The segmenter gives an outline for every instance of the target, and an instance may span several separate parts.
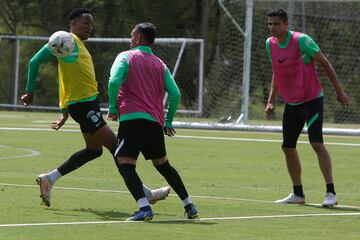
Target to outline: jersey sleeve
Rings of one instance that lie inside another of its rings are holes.
[[[35,91],[36,80],[39,70],[39,66],[43,63],[47,61],[51,58],[53,57],[53,56],[48,48],[48,44],[45,44],[31,59],[28,65],[28,77],[26,87],[26,91],[27,93],[31,93]]]
[[[301,34],[300,38],[299,36],[299,41],[300,49],[302,53],[307,55],[311,58],[317,53],[318,53],[320,49],[313,39],[308,35],[306,34]]]
[[[165,89],[169,96],[169,103],[168,110],[165,117],[165,127],[168,128],[172,128],[172,124],[180,99],[180,92],[178,87],[168,68],[167,68],[165,64]]]
[[[117,101],[117,97],[119,90],[121,86],[124,82],[127,77],[129,64],[128,61],[128,57],[126,53],[122,52],[116,58],[111,68],[110,72],[110,76],[108,85],[109,105],[109,113],[113,114],[117,114],[118,112]]]
[[[270,38],[268,38],[265,43],[265,47],[268,59],[269,59],[270,63],[272,63],[272,61],[270,49]]]

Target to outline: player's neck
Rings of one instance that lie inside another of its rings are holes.
[[[277,37],[278,42],[280,43],[284,43],[286,40],[288,34],[288,30],[287,30],[278,36]]]

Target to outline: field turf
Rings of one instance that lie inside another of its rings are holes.
[[[325,136],[326,143],[333,160],[334,180],[340,206],[326,209],[319,206],[323,200],[325,192],[325,185],[315,155],[307,141],[307,135],[301,136],[298,148],[302,160],[304,189],[306,196],[307,205],[285,205],[273,204],[274,200],[285,197],[291,192],[292,188],[281,149],[281,135],[276,133],[249,133],[245,132],[178,129],[176,137],[166,139],[168,156],[171,162],[179,171],[200,214],[200,220],[191,221],[185,220],[182,203],[172,190],[170,197],[152,206],[155,216],[153,222],[128,222],[124,221],[137,209],[136,203],[128,192],[117,170],[110,154],[105,150],[101,157],[60,179],[53,189],[51,207],[40,206],[39,189],[35,182],[36,176],[41,173],[51,171],[64,161],[74,152],[85,147],[76,123],[70,119],[60,131],[50,130],[50,124],[59,115],[55,113],[43,113],[0,111],[0,240],[39,239],[75,239],[79,240],[100,239],[157,239],[300,239],[360,239],[360,137]],[[150,163],[139,157],[138,162],[138,172],[144,183],[152,188],[165,186],[166,182]],[[110,123],[115,132],[118,124]]]

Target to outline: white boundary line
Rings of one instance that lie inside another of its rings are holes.
[[[359,216],[360,213],[355,212],[353,213],[343,213],[321,214],[306,214],[284,215],[255,216],[226,217],[206,218],[201,218],[197,220],[180,219],[166,220],[156,220],[151,222],[175,222],[204,221],[227,220],[256,219],[279,218],[304,217],[333,216]],[[10,224],[0,224],[0,227],[16,227],[39,226],[48,226],[71,225],[108,224],[131,223],[140,223],[142,222],[122,221],[97,221],[95,222],[75,222],[41,223]],[[280,140],[263,139],[241,138],[233,138],[197,136],[177,135],[177,138],[203,139],[210,140],[223,140],[238,141],[261,142],[283,142]],[[224,200],[245,201],[267,203],[273,203],[273,201],[258,200],[254,199],[230,198],[222,197],[200,196],[191,195],[194,198],[213,199]],[[65,190],[85,191],[98,192],[117,193],[130,194],[126,191],[112,190],[104,190],[81,188],[53,187],[55,188]],[[28,128],[8,128],[0,127],[0,130],[9,130],[32,131],[54,131],[50,129]],[[25,187],[36,188],[39,186],[33,185],[26,185],[14,184],[0,183],[0,185],[5,186]],[[333,145],[348,146],[359,147],[360,144],[352,143],[331,143],[325,143],[328,145]],[[335,208],[360,209],[358,206],[351,206],[339,205]],[[64,129],[63,132],[81,132],[78,130],[68,130]],[[309,144],[305,141],[298,141],[298,143],[305,144]],[[319,204],[306,204],[312,206],[322,206]],[[5,146],[0,144],[0,147],[7,147]],[[32,151],[33,150],[23,149],[22,150]],[[175,196],[172,193],[171,196]]]
[[[4,145],[0,145],[0,148],[11,148],[24,151],[30,152],[29,154],[13,156],[4,157],[0,157],[0,161],[1,160],[13,159],[18,158],[33,157],[41,155],[40,152],[33,150],[29,149],[21,148],[12,147]]]
[[[202,136],[180,135],[176,135],[175,138],[182,138],[195,139],[216,140],[223,140],[236,141],[257,142],[263,142],[280,143],[283,141],[281,140],[267,139],[245,138],[222,137],[212,137]],[[53,129],[33,128],[20,128],[4,127],[0,127],[0,130],[4,130],[25,131],[54,131]],[[324,144],[329,145],[347,146],[354,147],[360,147],[360,143],[351,143],[331,142],[327,142]],[[64,132],[80,132],[80,130],[66,129],[61,129],[57,131]],[[299,144],[309,144],[309,142],[307,141],[298,141]]]
[[[47,128],[22,128],[6,127],[0,127],[0,130],[6,130],[23,131],[55,131],[55,130]],[[56,131],[67,132],[80,132],[80,130],[76,129],[78,130],[64,129],[60,129],[62,130],[58,130]]]
[[[201,221],[212,221],[235,220],[258,219],[284,218],[308,217],[320,217],[327,216],[325,217],[344,216],[360,216],[360,213],[354,213],[328,213],[320,214],[322,213],[314,214],[303,214],[281,215],[276,215],[254,216],[248,216],[228,217],[224,217],[202,218],[193,220],[189,219],[181,219],[159,220],[154,220],[150,222],[154,223],[167,223],[180,222],[193,222],[195,223]],[[0,224],[0,227],[24,227],[45,226],[52,226],[75,225],[83,225],[106,224],[117,224],[146,223],[139,221],[127,221],[123,220],[121,221],[102,221],[80,222],[61,222],[39,223],[34,223],[12,224]]]
[[[118,178],[116,177],[102,177],[104,178],[96,177],[81,176],[77,176],[73,175],[75,176],[66,176],[66,179],[86,180],[97,181],[97,182],[102,181],[109,181],[118,182]],[[239,185],[235,187],[238,189],[243,189],[256,191],[265,192],[276,192],[281,193],[288,194],[288,192],[281,191],[277,189],[258,187],[254,187],[243,185]],[[33,177],[38,175],[38,173],[27,173],[7,172],[1,172],[0,170],[0,176],[23,177],[25,177],[24,176],[33,178]],[[360,192],[358,193],[349,193],[341,192],[341,196],[345,196],[360,197]],[[315,190],[308,190],[305,192],[312,193],[319,193],[319,191],[314,189]]]
[[[282,140],[266,139],[245,138],[241,138],[223,137],[212,137],[202,136],[176,135],[175,137],[179,138],[196,139],[216,140],[224,140],[237,141],[256,142],[269,142],[282,143]],[[360,147],[360,142],[359,144],[355,143],[346,143],[330,142],[326,142],[325,145],[334,145],[345,146]],[[299,141],[296,143],[305,144],[309,144],[309,142],[307,141]]]
[[[192,198],[208,199],[221,200],[239,201],[252,202],[267,203],[274,204],[274,201],[253,199],[227,197],[211,196],[191,195]],[[131,194],[127,191],[115,190],[108,190],[96,189],[84,188],[62,187],[53,187],[53,189],[65,190],[80,191],[96,192],[107,193],[112,193]],[[4,183],[0,183],[0,186],[22,187],[33,188],[37,188],[40,186],[34,185],[16,184]],[[333,208],[342,209],[347,209],[360,210],[360,206],[342,205],[338,205]],[[321,204],[305,204],[305,206],[314,206],[321,207]],[[169,196],[176,197],[178,196],[175,194],[169,194]]]
[[[129,191],[113,190],[105,190],[97,189],[83,188],[63,187],[53,187],[53,189],[66,190],[81,191],[96,192],[109,193],[113,193],[130,194]],[[226,197],[204,196],[190,195],[193,198],[211,199],[224,200],[245,201],[254,202],[269,203],[273,203],[273,201],[260,200],[252,199],[232,198]],[[36,185],[16,184],[4,183],[0,183],[0,186],[22,187],[31,188],[37,188],[40,187]],[[169,196],[177,197],[177,195],[173,194],[169,194]]]

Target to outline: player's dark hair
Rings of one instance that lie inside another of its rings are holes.
[[[270,10],[267,12],[267,16],[270,17],[278,16],[282,21],[286,22],[288,19],[288,17],[286,11],[280,8],[278,8],[276,9]]]
[[[68,17],[69,21],[73,21],[72,20],[85,14],[89,14],[92,15],[92,13],[90,9],[82,8],[77,8],[72,10]]]
[[[138,23],[136,26],[137,30],[144,36],[146,41],[150,43],[154,43],[156,34],[156,28],[154,24],[147,22],[141,22],[143,23]]]

